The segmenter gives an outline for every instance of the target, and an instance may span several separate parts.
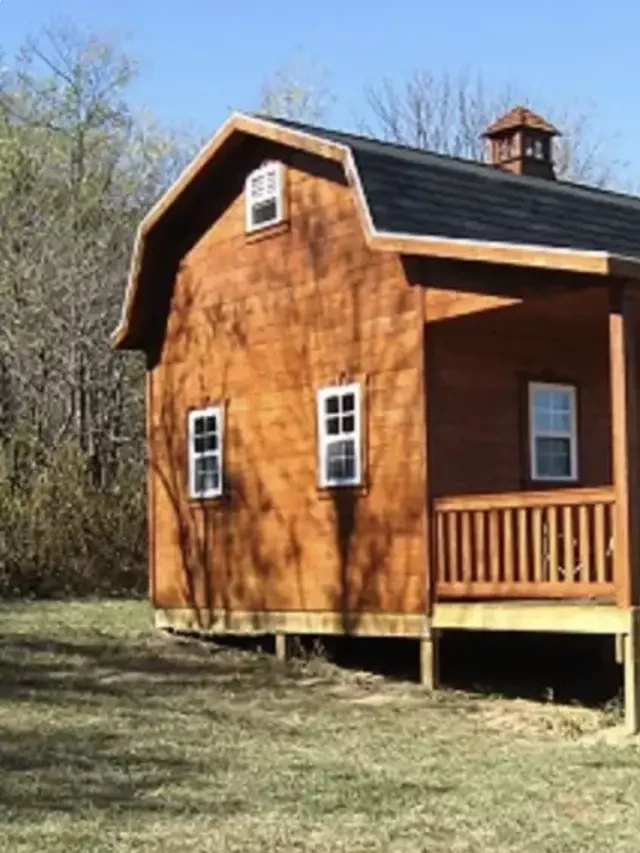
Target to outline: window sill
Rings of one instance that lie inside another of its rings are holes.
[[[282,220],[252,231],[245,231],[245,242],[248,244],[256,243],[266,239],[286,233],[290,230],[290,220]]]
[[[188,504],[191,506],[197,506],[206,507],[223,505],[228,497],[228,495],[224,493],[223,494],[203,497],[199,497],[191,495],[188,496]]]
[[[363,482],[358,484],[332,485],[316,485],[316,492],[320,500],[339,500],[344,496],[365,497],[369,492],[369,488],[368,484]]]
[[[577,478],[562,480],[555,479],[529,478],[524,484],[525,488],[530,491],[541,490],[545,490],[573,488],[580,488],[582,485],[581,479]]]

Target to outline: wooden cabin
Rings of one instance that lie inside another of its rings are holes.
[[[628,726],[637,730],[640,719],[638,536],[638,288],[640,284],[640,199],[555,180],[552,156],[556,129],[525,108],[516,108],[487,130],[488,163],[464,161],[330,130],[238,114],[232,116],[140,224],[116,346],[146,354],[150,595],[159,625],[221,633],[273,633],[280,654],[290,633],[415,637],[420,644],[423,683],[434,686],[437,676],[437,638],[446,630],[571,632],[609,635],[624,667]]]

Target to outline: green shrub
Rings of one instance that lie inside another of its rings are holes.
[[[72,445],[64,444],[46,454],[14,440],[0,451],[0,562],[0,597],[113,596],[143,594],[146,588],[146,532],[143,465],[135,462],[121,463],[110,487],[96,485],[89,457]]]

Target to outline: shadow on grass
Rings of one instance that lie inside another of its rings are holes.
[[[194,791],[194,781],[212,772],[198,747],[198,739],[253,722],[242,708],[221,707],[212,700],[218,687],[235,694],[240,686],[252,693],[284,679],[283,673],[265,657],[223,654],[221,647],[190,643],[185,645],[159,638],[128,643],[97,636],[95,642],[41,637],[34,635],[4,635],[0,651],[0,808],[10,820],[40,821],[55,812],[81,816],[96,811],[175,814],[198,814],[203,807]],[[208,812],[226,817],[251,808],[245,801],[221,796],[207,806]],[[225,771],[225,755],[215,755],[216,772]]]
[[[232,644],[226,646],[184,638],[163,638],[159,636],[137,643],[96,638],[95,642],[77,641],[24,635],[4,636],[0,648],[0,700],[60,706],[102,705],[108,698],[117,701],[119,709],[136,708],[145,703],[149,708],[164,704],[168,698],[178,701],[182,692],[208,685],[214,691],[219,685],[235,693],[254,694],[263,690],[274,691],[295,679],[295,674],[283,670],[267,655],[232,654]],[[252,648],[246,642],[235,649]],[[215,708],[208,713],[215,714]]]

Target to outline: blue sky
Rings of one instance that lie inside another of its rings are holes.
[[[640,117],[638,111],[640,4],[633,0],[555,0],[321,0],[272,0],[268,2],[221,0],[0,0],[0,46],[11,55],[26,36],[56,18],[68,19],[95,30],[129,36],[129,47],[141,60],[141,77],[134,90],[135,101],[166,121],[188,124],[205,133],[215,130],[231,109],[254,109],[262,81],[274,70],[302,54],[328,71],[336,98],[326,122],[347,127],[362,110],[362,88],[386,76],[399,81],[418,66],[439,72],[480,71],[488,88],[502,89],[507,85],[527,94],[532,105],[573,105],[598,113],[598,130],[614,137],[615,154],[631,163],[634,176],[640,175]]]

